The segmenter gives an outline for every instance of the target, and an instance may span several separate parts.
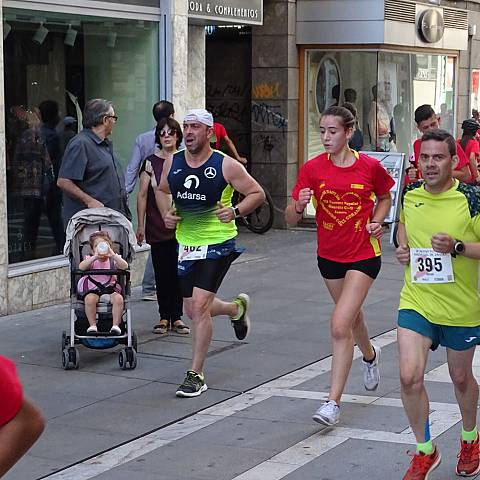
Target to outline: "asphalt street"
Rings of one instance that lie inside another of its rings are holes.
[[[67,304],[1,318],[0,352],[16,360],[26,394],[40,406],[48,422],[43,436],[24,458],[5,476],[6,480],[48,479],[53,480],[167,480],[324,480],[401,478],[410,461],[407,450],[414,450],[414,440],[400,402],[395,322],[403,270],[394,260],[393,247],[385,243],[382,270],[367,299],[364,309],[371,337],[382,347],[380,387],[373,393],[363,388],[360,357],[357,351],[343,400],[341,424],[334,428],[324,428],[310,419],[328,392],[330,364],[329,317],[333,306],[316,267],[315,232],[302,230],[272,231],[262,236],[241,232],[238,243],[248,248],[230,270],[219,293],[222,298],[231,298],[241,291],[251,295],[252,334],[244,341],[237,341],[227,318],[216,318],[213,340],[206,365],[207,392],[195,399],[177,399],[174,393],[190,364],[190,337],[173,334],[161,337],[150,332],[158,317],[155,303],[141,301],[138,289],[132,308],[134,326],[139,339],[138,367],[134,370],[120,371],[117,350],[97,351],[80,348],[80,370],[64,371],[61,366],[61,332],[68,327],[69,311]],[[432,433],[443,455],[442,464],[431,476],[432,480],[453,479],[460,432],[459,414],[445,364],[445,354],[441,349],[429,357],[427,383],[431,404]],[[474,366],[480,375],[480,358]]]

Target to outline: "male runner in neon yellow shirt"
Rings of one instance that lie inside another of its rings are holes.
[[[447,131],[433,130],[423,134],[419,160],[419,167],[424,180],[408,185],[404,190],[398,234],[399,247],[396,252],[399,262],[406,265],[404,286],[401,293],[398,320],[398,336],[402,401],[417,441],[417,451],[403,480],[423,480],[439,465],[441,458],[438,449],[431,441],[429,427],[429,404],[424,382],[424,375],[429,349],[435,350],[439,345],[446,346],[448,366],[462,418],[461,449],[456,469],[457,476],[474,476],[480,471],[477,419],[478,385],[472,373],[472,363],[476,345],[480,343],[480,298],[478,292],[478,267],[480,232],[480,192],[474,187],[459,182],[452,174],[458,160],[455,140]]]

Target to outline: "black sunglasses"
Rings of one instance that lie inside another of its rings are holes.
[[[105,115],[105,118],[110,118],[114,119],[115,122],[118,121],[118,116],[114,115]]]
[[[163,138],[164,137],[168,134],[169,136],[173,136],[177,133],[175,129],[171,128],[172,129],[165,130],[161,130],[159,135]]]

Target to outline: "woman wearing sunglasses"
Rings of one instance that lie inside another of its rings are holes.
[[[157,147],[154,154],[146,159],[140,170],[140,188],[137,199],[138,226],[136,234],[139,245],[145,240],[150,244],[156,284],[157,299],[159,308],[160,320],[153,328],[153,333],[166,334],[169,328],[179,334],[188,334],[191,329],[181,321],[183,302],[177,279],[177,243],[175,237],[175,231],[166,228],[155,200],[155,193],[161,177],[164,161],[175,153],[182,142],[183,136],[180,125],[172,118],[163,118],[157,125],[155,135]],[[170,203],[172,199],[163,199]]]

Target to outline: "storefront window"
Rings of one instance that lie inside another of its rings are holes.
[[[112,100],[119,118],[111,138],[124,167],[128,164],[136,134],[152,128],[151,106],[158,98],[158,23],[143,21],[71,15],[4,8],[5,114],[6,120],[7,188],[9,243],[9,263],[48,257],[62,252],[64,235],[61,193],[56,189],[56,179],[66,144],[81,129],[81,112],[86,101],[92,98],[106,98]],[[135,199],[131,197],[130,202],[134,206]]]
[[[446,56],[436,55],[410,55],[411,59],[413,76],[413,98],[415,108],[426,103],[432,105],[435,110],[441,117],[441,127],[455,135],[454,126],[454,108],[455,58]]]
[[[453,133],[454,125],[454,83],[455,57],[395,52],[347,51],[330,51],[308,50],[306,61],[305,161],[323,151],[319,131],[319,116],[322,110],[332,105],[342,105],[346,102],[352,103],[357,113],[357,121],[356,146],[351,145],[362,150],[396,151],[408,154],[412,151],[412,144],[419,134],[416,128],[413,117],[416,107],[426,103],[431,104],[441,117],[442,127]]]
[[[309,51],[307,65],[307,115],[305,124],[306,128],[306,160],[324,151],[320,140],[319,121],[319,116],[324,109],[333,105],[342,105],[346,100],[355,106],[357,111],[358,127],[363,139],[362,149],[369,149],[368,126],[368,117],[372,100],[372,88],[377,84],[377,52],[335,52]]]

